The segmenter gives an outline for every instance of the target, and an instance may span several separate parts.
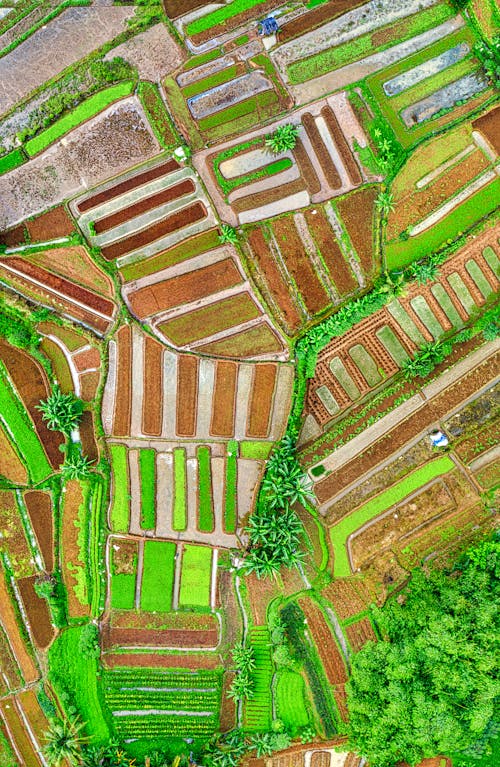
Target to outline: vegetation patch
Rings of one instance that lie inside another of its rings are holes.
[[[123,445],[113,444],[109,446],[111,460],[112,478],[112,499],[110,515],[111,531],[124,533],[128,532],[130,511],[129,504],[130,499],[129,492],[128,466],[127,457],[127,448]]]
[[[142,610],[149,611],[167,612],[171,610],[172,602],[176,550],[176,546],[173,542],[145,540],[144,544],[143,569],[141,586],[140,605]]]
[[[179,598],[179,607],[190,607],[209,608],[210,602],[212,559],[212,548],[190,544],[186,544],[183,549],[181,579]]]
[[[1,175],[10,171],[21,165],[25,162],[25,157],[21,149],[16,149],[0,158],[0,175]]]
[[[198,529],[202,532],[213,532],[215,524],[212,495],[211,458],[210,448],[207,446],[200,446],[197,451],[198,467]]]
[[[155,527],[155,501],[156,479],[155,462],[156,454],[154,449],[146,448],[140,450],[139,457],[141,488],[141,527],[146,530],[153,530]]]

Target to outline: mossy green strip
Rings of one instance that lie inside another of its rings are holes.
[[[141,486],[141,528],[145,530],[153,530],[155,527],[155,460],[156,454],[154,449],[140,449],[139,459]]]
[[[124,445],[113,444],[109,446],[111,460],[112,478],[112,502],[110,516],[111,531],[124,533],[128,532],[130,511],[129,504],[129,481],[128,472],[127,451]]]
[[[186,456],[184,448],[176,448],[174,451],[174,490],[173,529],[178,532],[182,532],[186,529],[187,523],[186,500]]]

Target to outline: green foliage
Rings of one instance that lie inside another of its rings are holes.
[[[138,94],[146,114],[154,133],[160,144],[165,149],[172,149],[180,143],[179,137],[162,99],[157,85],[147,81],[140,81],[138,88]]]
[[[52,430],[56,431],[60,431],[67,436],[78,426],[83,410],[83,403],[71,393],[63,394],[57,384],[52,389],[51,393],[46,401],[41,401],[37,408],[42,414],[43,420],[47,421],[47,427]]]
[[[92,465],[93,462],[86,456],[79,451],[73,449],[66,457],[62,467],[62,475],[65,480],[78,479],[83,479],[90,476]]]
[[[479,41],[474,47],[474,53],[479,58],[482,63],[488,79],[496,86],[500,88],[500,35],[495,36],[489,45],[483,41]]]
[[[438,264],[431,258],[414,264],[410,267],[412,276],[416,279],[417,283],[421,285],[431,281],[435,281],[439,275],[439,271]]]
[[[93,623],[87,623],[82,629],[79,640],[78,648],[83,657],[88,658],[94,658],[98,659],[100,657],[99,634],[99,630],[97,625]]]
[[[41,598],[50,599],[54,594],[55,588],[55,584],[53,580],[50,576],[45,576],[40,578],[36,581],[34,585],[34,589],[37,595]]]
[[[212,549],[205,546],[193,544],[185,544],[183,551],[182,560],[181,582],[179,596],[179,606],[184,607],[193,607],[208,608],[210,604],[211,576],[212,568]]]
[[[139,457],[141,492],[141,528],[145,530],[154,530],[155,526],[155,503],[156,477],[155,462],[156,454],[154,449],[144,448],[140,450]]]
[[[173,522],[173,529],[176,531],[185,531],[187,524],[186,497],[186,456],[184,448],[176,448],[174,451],[174,496]]]
[[[500,629],[500,586],[498,567],[500,544],[497,540],[479,546],[459,563],[452,573],[414,571],[410,585],[397,601],[391,601],[375,615],[384,641],[368,644],[352,658],[351,678],[347,686],[349,715],[348,731],[351,748],[375,765],[392,767],[403,760],[413,766],[426,757],[466,749],[479,740],[493,716],[500,689],[497,658],[497,640]]]
[[[173,585],[175,564],[176,547],[175,543],[168,541],[158,541],[146,540],[144,544],[144,558],[140,605],[142,610],[164,612],[170,611],[172,604]]]
[[[213,27],[223,23],[227,20],[246,10],[257,6],[265,2],[265,0],[234,0],[229,5],[217,9],[187,24],[185,31],[188,36],[196,35]]]
[[[391,192],[387,191],[381,191],[377,197],[375,201],[375,205],[378,210],[387,218],[388,213],[394,210],[395,207],[394,202],[394,196]]]
[[[125,445],[117,444],[109,446],[111,460],[112,478],[112,500],[110,516],[111,522],[111,528],[113,532],[120,532],[124,533],[128,532],[129,518],[129,488],[128,473],[127,450]]]
[[[211,457],[210,448],[204,445],[199,447],[197,452],[198,466],[198,529],[202,532],[213,532],[215,525],[212,496],[211,463]]]
[[[238,236],[236,230],[232,226],[225,224],[221,224],[221,233],[219,236],[219,242],[223,244],[224,243],[236,244],[238,241]]]
[[[238,443],[233,440],[229,440],[227,448],[225,482],[224,509],[224,528],[227,533],[232,534],[236,533],[237,517],[237,507],[236,503],[237,483],[237,471]]]
[[[37,349],[41,339],[33,325],[22,311],[0,299],[0,336],[6,339],[13,346],[31,351]]]
[[[135,0],[135,15],[127,22],[130,28],[136,31],[144,30],[157,23],[166,20],[166,16],[164,11],[163,4],[158,0]]]
[[[25,157],[21,149],[16,149],[0,158],[0,175],[14,169],[24,163]]]
[[[228,694],[231,697],[240,700],[254,697],[254,681],[252,673],[255,669],[255,656],[253,647],[240,644],[234,647],[232,652],[233,656],[233,661],[236,667],[236,674]]]
[[[418,376],[423,378],[429,375],[435,367],[445,359],[451,352],[453,347],[450,341],[442,342],[436,341],[425,344],[417,353],[413,359],[409,359],[404,362],[402,366],[403,375],[408,381]]]
[[[285,124],[278,127],[273,134],[266,137],[265,145],[269,148],[271,152],[277,154],[293,150],[295,147],[299,132],[299,127],[292,124]]]
[[[67,761],[72,767],[80,764],[81,760],[81,747],[84,741],[80,733],[83,727],[83,723],[76,719],[70,720],[65,720],[56,719],[51,722],[49,729],[44,735],[46,743],[44,750],[44,754],[50,767],[58,767]]]
[[[286,729],[294,738],[298,732],[309,725],[309,715],[306,704],[304,680],[300,674],[294,671],[286,669],[279,672],[276,685],[276,701],[277,713],[283,722]]]
[[[255,750],[257,758],[261,758],[266,756],[270,756],[275,751],[283,750],[289,747],[291,743],[290,737],[285,733],[266,732],[264,733],[258,733],[252,736],[251,741],[251,746]]]

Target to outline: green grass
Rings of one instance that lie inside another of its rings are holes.
[[[138,94],[147,118],[160,145],[165,149],[171,149],[179,145],[181,141],[164,104],[157,85],[147,81],[140,81],[138,88]]]
[[[0,175],[16,168],[25,162],[25,157],[21,149],[16,149],[0,158]]]
[[[25,146],[26,153],[31,157],[40,152],[71,130],[99,113],[116,100],[128,96],[133,92],[135,85],[134,81],[125,81],[97,93],[93,95],[62,117],[58,121],[38,135],[28,141]]]
[[[289,81],[293,84],[302,83],[320,76],[377,51],[381,51],[389,48],[396,43],[402,42],[440,24],[453,15],[453,11],[448,4],[443,3],[434,7],[422,10],[410,17],[398,21],[391,25],[392,42],[379,45],[374,45],[371,38],[381,30],[376,30],[339,45],[320,52],[309,57],[291,63],[288,68]]]
[[[266,460],[270,454],[273,446],[272,442],[249,442],[240,442],[240,457],[243,458],[257,460]]]
[[[218,179],[220,186],[226,194],[239,186],[250,183],[259,179],[271,176],[282,172],[292,167],[293,163],[290,158],[287,157],[278,159],[269,164],[250,173],[230,179],[226,179],[220,175]]]
[[[434,252],[446,244],[448,240],[453,240],[462,233],[473,227],[477,221],[493,212],[497,208],[500,197],[500,179],[497,177],[480,189],[433,226],[416,236],[411,237],[406,241],[394,241],[386,243],[385,250],[386,266],[388,270],[401,268]]]
[[[211,574],[212,549],[208,547],[192,544],[186,544],[183,549],[181,578],[179,600],[180,607],[210,607]]]
[[[483,272],[475,260],[471,259],[465,263],[466,269],[472,279],[481,293],[485,298],[489,298],[493,291],[493,289]]]
[[[227,450],[226,465],[225,499],[224,508],[224,527],[226,532],[232,534],[236,533],[237,515],[237,467],[238,445],[237,441],[229,441]]]
[[[226,83],[235,78],[238,74],[238,67],[235,65],[231,65],[209,76],[196,81],[182,88],[182,91],[184,98],[188,99],[194,96],[198,95],[215,87]]]
[[[198,522],[197,527],[202,532],[213,532],[215,524],[212,495],[211,464],[211,457],[210,448],[206,446],[199,446],[197,453],[198,463],[198,500],[199,504],[198,513]]]
[[[176,448],[174,451],[174,498],[173,521],[173,530],[180,532],[185,531],[187,524],[186,495],[186,455],[183,448]]]
[[[451,471],[456,466],[449,457],[445,455],[426,464],[397,483],[372,499],[347,517],[330,528],[330,535],[334,550],[335,577],[348,577],[351,573],[345,545],[349,536],[367,522],[379,515],[428,482]]]
[[[155,491],[156,487],[155,480],[155,460],[156,454],[154,449],[145,448],[140,450],[139,458],[141,485],[141,528],[145,530],[153,530],[155,527]]]
[[[93,744],[108,744],[110,737],[110,732],[107,721],[107,713],[101,702],[100,684],[98,679],[99,665],[97,660],[83,656],[78,648],[83,625],[65,629],[54,641],[48,652],[49,678],[56,693],[69,716],[73,713],[67,709],[74,705],[82,721],[86,723],[84,730],[90,737]]]
[[[112,502],[110,514],[110,523],[112,532],[120,532],[124,533],[128,532],[130,508],[129,507],[129,488],[127,450],[124,445],[113,444],[109,446],[113,481],[112,484]]]
[[[146,540],[144,544],[143,569],[140,599],[140,606],[142,610],[149,611],[167,612],[171,610],[172,603],[175,563],[176,546],[174,542]]]
[[[182,93],[175,80],[171,77],[167,77],[164,81],[165,92],[169,103],[171,113],[176,115],[176,119],[184,126],[188,135],[188,143],[193,151],[201,150],[204,146],[204,141],[192,117]]]
[[[223,55],[223,52],[221,48],[216,48],[205,53],[195,56],[187,61],[184,65],[184,70],[186,71],[202,65],[211,61]]]
[[[0,360],[0,420],[3,424],[10,439],[25,462],[32,481],[36,484],[46,479],[53,472],[30,418],[17,394],[11,384],[5,367]],[[63,459],[61,454],[61,464]]]
[[[111,574],[111,609],[130,610],[134,609],[135,603],[136,574]]]
[[[272,715],[272,695],[271,690],[273,670],[271,655],[271,647],[269,631],[265,625],[251,628],[249,634],[249,643],[254,652],[255,664],[255,669],[252,674],[252,678],[254,685],[254,696],[245,702],[244,711],[243,730],[251,732],[269,731]]]
[[[286,728],[291,734],[295,735],[299,729],[308,726],[310,720],[308,710],[306,703],[306,693],[304,680],[300,674],[294,671],[284,670],[278,673],[276,688],[276,712],[277,718],[282,720]]]
[[[150,275],[156,272],[182,262],[216,247],[220,244],[218,238],[217,230],[211,229],[186,240],[164,252],[141,261],[125,265],[120,269],[122,277],[126,282]]]
[[[267,0],[233,0],[230,5],[218,9],[189,23],[185,29],[186,35],[190,36],[198,34],[220,24],[246,10],[260,5]],[[259,12],[257,7],[256,14]]]

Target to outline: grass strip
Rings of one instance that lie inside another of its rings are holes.
[[[130,610],[134,609],[135,605],[136,574],[111,574],[111,609]]]
[[[183,549],[181,579],[179,599],[179,605],[182,607],[210,607],[211,576],[212,548],[194,544],[186,544]]]
[[[13,387],[8,377],[7,370],[0,360],[0,421],[4,426],[8,436],[20,455],[24,457],[32,481],[36,484],[44,480],[52,473],[52,469],[29,416]]]
[[[213,532],[215,525],[211,487],[212,487],[211,470],[211,454],[208,446],[199,446],[197,453],[198,463],[198,528],[200,532]]]
[[[259,109],[277,101],[277,94],[272,90],[268,90],[240,102],[228,108],[218,111],[213,114],[199,120],[197,125],[201,131],[207,131],[216,128],[224,129],[223,135],[237,132],[237,127],[231,124],[236,122],[241,118],[247,116],[252,117],[250,125],[259,121]]]
[[[226,179],[221,175],[218,179],[222,189],[226,194],[236,188],[248,184],[259,179],[275,175],[289,169],[294,164],[290,158],[286,157],[276,160],[270,164],[256,170],[251,173],[240,176],[230,179]]]
[[[184,65],[184,71],[190,70],[196,67],[204,64],[214,60],[224,54],[221,48],[216,48],[205,53],[195,56],[187,61]]]
[[[172,526],[175,531],[180,532],[185,531],[187,524],[186,497],[186,456],[184,448],[176,448],[173,453],[174,459],[174,497],[173,520]]]
[[[133,91],[136,84],[132,81],[125,81],[94,94],[62,117],[58,121],[38,135],[28,141],[25,145],[26,152],[31,157],[42,151],[51,144],[82,123],[98,114],[116,100],[129,96]]]
[[[144,544],[143,569],[141,587],[140,604],[141,610],[150,611],[167,612],[171,610],[175,567],[176,544],[168,541],[157,541],[147,540]]]
[[[367,55],[387,49],[396,43],[403,42],[428,30],[442,23],[454,14],[451,6],[443,3],[420,11],[412,16],[402,19],[388,27],[391,31],[391,42],[378,45],[374,44],[373,40],[385,28],[380,28],[306,58],[291,63],[287,70],[290,83],[297,84],[313,79],[359,59]]]
[[[249,9],[263,4],[267,0],[234,0],[229,5],[225,6],[194,20],[187,25],[185,29],[186,35],[190,36],[198,34],[218,25],[223,23],[227,20]]]
[[[193,257],[220,246],[218,237],[218,233],[216,229],[210,229],[184,241],[164,252],[147,259],[126,265],[120,268],[122,277],[126,281],[130,281],[153,274],[158,271],[180,263]]]
[[[182,95],[187,99],[198,95],[215,87],[227,83],[238,76],[238,67],[235,65],[231,65],[209,76],[196,81],[182,88]]]
[[[232,534],[236,533],[237,513],[236,497],[237,491],[237,469],[238,443],[232,439],[228,444],[226,460],[225,485],[224,520],[224,528],[227,533]]]
[[[14,150],[0,158],[0,175],[8,172],[20,166],[25,162],[25,158],[24,154],[20,148]]]
[[[103,491],[103,484],[101,478],[95,480],[93,488],[91,503],[90,537],[89,546],[90,572],[92,588],[91,601],[91,613],[93,617],[98,617],[102,611],[101,602],[101,598],[103,579],[100,570],[100,542],[101,514]]]
[[[335,577],[347,577],[351,575],[351,571],[347,554],[346,547],[348,537],[363,525],[385,511],[398,502],[430,481],[451,471],[456,466],[449,456],[445,455],[428,463],[375,497],[344,519],[340,520],[337,524],[331,527],[330,534],[334,550],[334,561]]]
[[[118,532],[125,533],[128,531],[130,510],[129,505],[129,483],[127,459],[127,451],[124,445],[113,444],[109,446],[110,452],[113,481],[112,490],[112,502],[110,514],[110,524],[112,532]]]
[[[157,85],[148,81],[140,81],[138,88],[138,95],[148,120],[159,143],[165,149],[171,149],[182,143],[179,137],[162,99]]]
[[[240,457],[253,460],[265,460],[268,458],[273,446],[273,442],[257,442],[249,441],[240,443]]]
[[[156,454],[154,449],[150,448],[140,449],[139,460],[141,484],[141,528],[145,530],[153,530],[155,527],[155,460]]]
[[[305,700],[305,685],[303,677],[295,671],[281,670],[277,673],[276,696],[277,718],[283,721],[286,729],[294,738],[297,734],[299,729],[308,726],[310,722],[308,710]]]

